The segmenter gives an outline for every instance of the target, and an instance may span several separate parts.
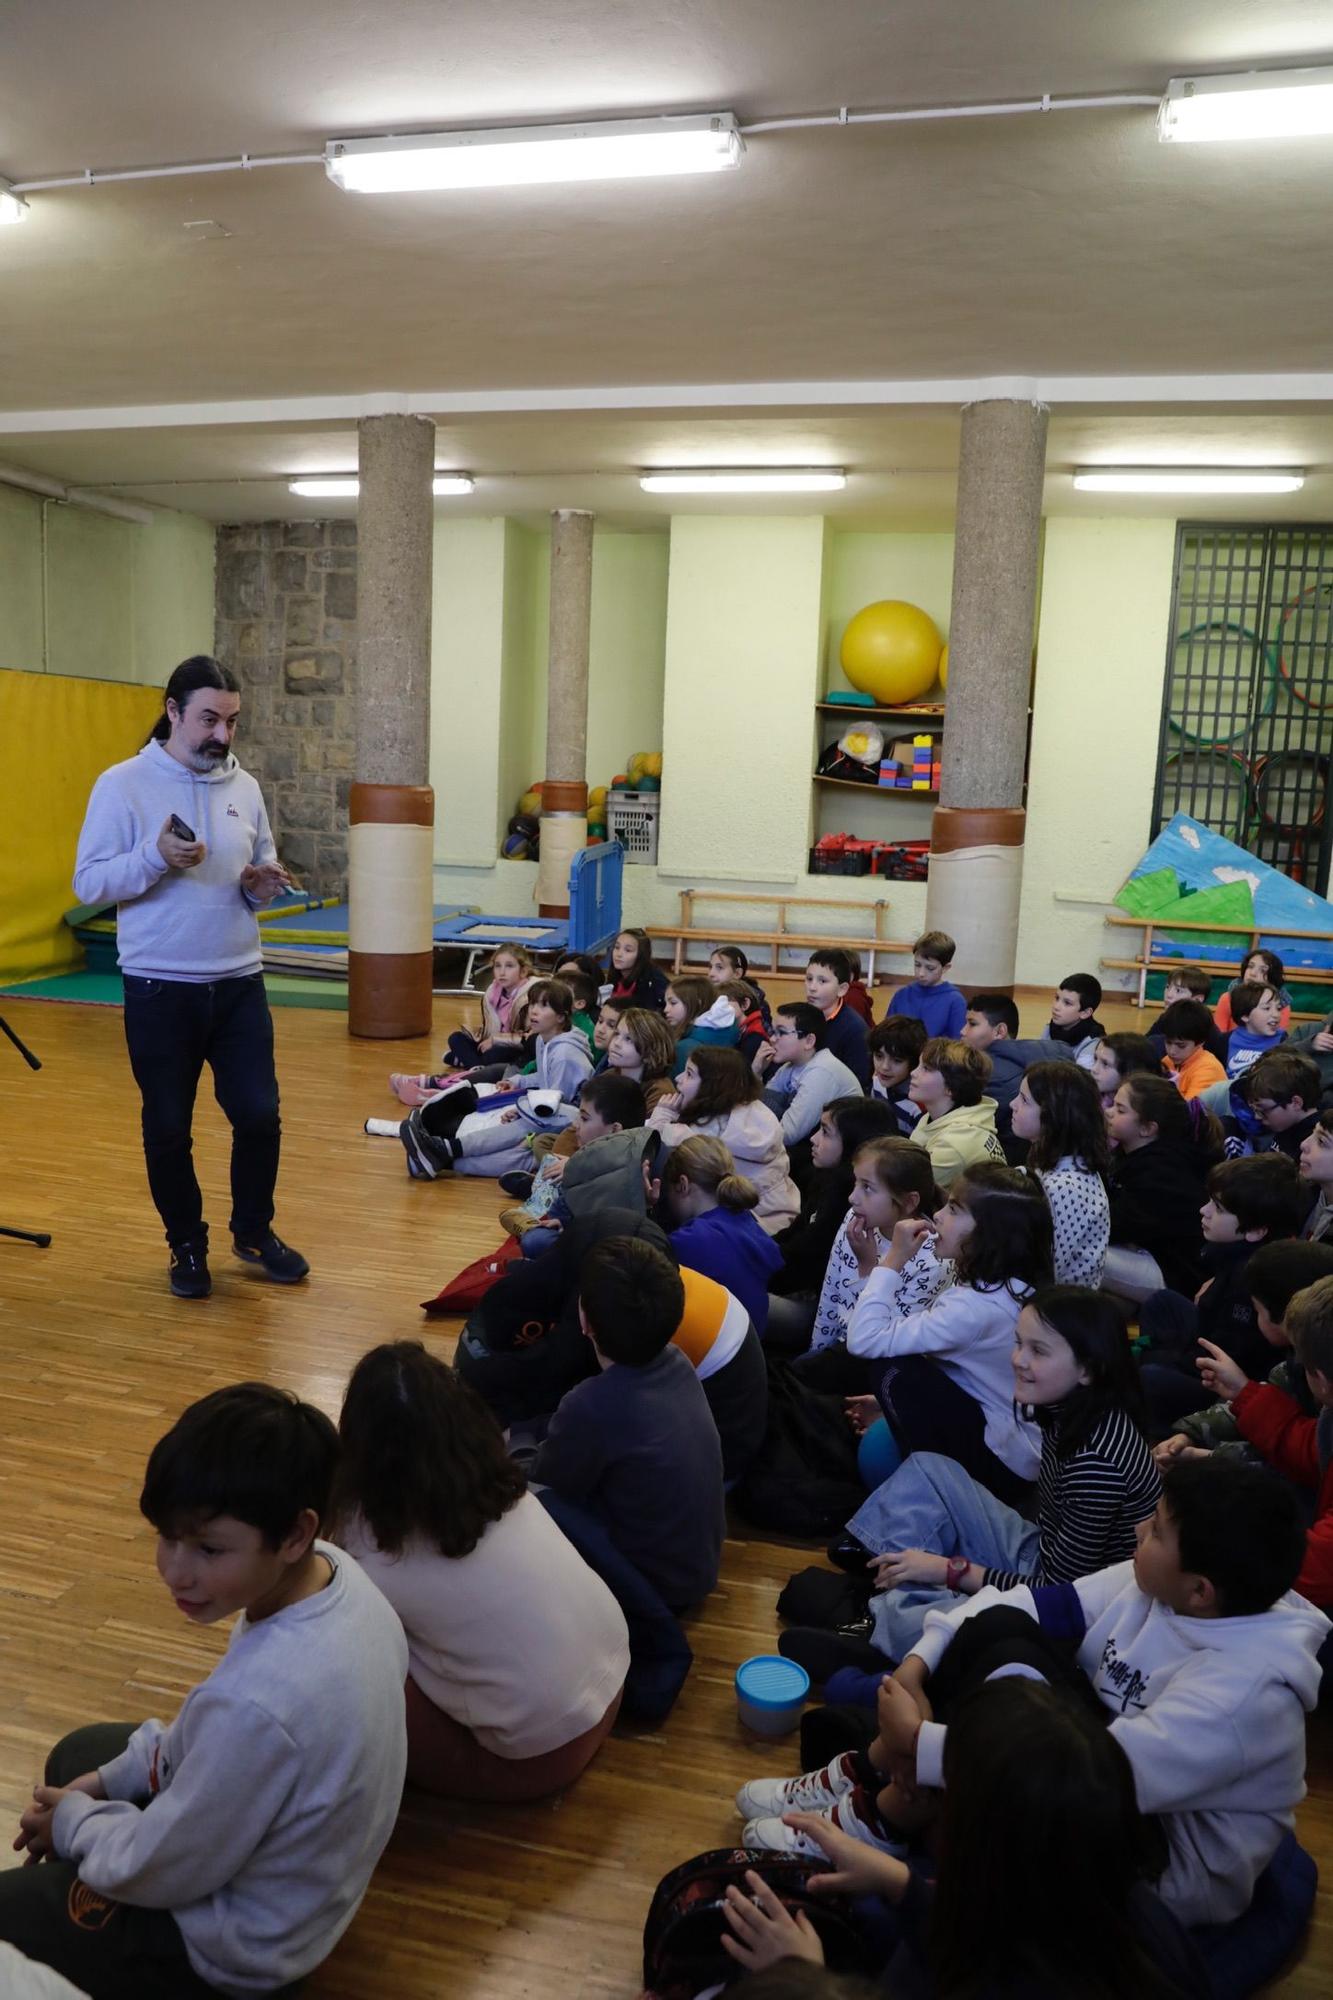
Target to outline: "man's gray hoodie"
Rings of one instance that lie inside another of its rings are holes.
[[[257,974],[262,968],[256,908],[239,886],[243,867],[275,860],[276,851],[258,782],[229,755],[216,770],[196,774],[153,740],[134,757],[108,768],[94,784],[78,846],[73,889],[82,904],[116,904],[118,957],[122,972],[141,977],[200,983]],[[175,812],[205,844],[205,858],[197,867],[170,869],[156,846],[161,828]]]

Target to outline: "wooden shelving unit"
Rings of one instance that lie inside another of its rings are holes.
[[[940,794],[932,790],[882,786],[857,780],[814,773],[814,782],[818,784],[837,786],[871,796],[900,798],[937,799]]]

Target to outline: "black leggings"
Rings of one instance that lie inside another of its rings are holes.
[[[952,1459],[1004,1504],[1022,1511],[1031,1500],[1032,1482],[1020,1478],[991,1451],[985,1440],[985,1415],[980,1405],[938,1364],[924,1356],[910,1356],[887,1365],[876,1394],[905,1456],[914,1451],[933,1452]]]

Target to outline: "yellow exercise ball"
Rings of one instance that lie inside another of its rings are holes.
[[[889,706],[915,701],[935,683],[943,643],[934,621],[920,608],[901,600],[881,600],[864,607],[850,620],[843,633],[840,651],[841,668],[854,689],[871,694],[879,705]]]
[[[947,688],[948,662],[949,647],[946,641],[941,653],[938,670],[939,681],[942,688]]]

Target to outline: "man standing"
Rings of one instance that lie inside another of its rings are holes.
[[[308,1263],[272,1231],[280,1142],[278,1089],[255,910],[290,884],[276,853],[260,788],[230,752],[240,709],[239,684],[231,671],[209,656],[194,656],[176,667],[165,689],[164,712],[143,750],[104,772],[94,786],[78,847],[73,888],[81,903],[118,905],[118,954],[124,982],[124,1024],[131,1065],[142,1096],[143,1137],[149,1183],[171,1249],[170,1288],[179,1298],[202,1299],[211,1291],[203,1202],[192,1161],[192,1113],[203,1064],[211,1064],[217,1099],[232,1128],[231,1227],[236,1255],[272,1280],[292,1285],[307,1276]]]

